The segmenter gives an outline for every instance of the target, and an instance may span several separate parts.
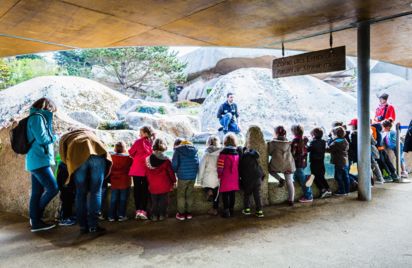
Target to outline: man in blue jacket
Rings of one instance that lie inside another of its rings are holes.
[[[217,115],[222,126],[219,130],[223,130],[224,135],[228,132],[233,132],[237,134],[241,131],[238,125],[238,118],[239,116],[237,106],[234,102],[234,97],[233,93],[228,93],[227,96],[227,101],[222,104],[219,108]]]

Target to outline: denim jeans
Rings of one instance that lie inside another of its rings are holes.
[[[98,215],[101,205],[102,182],[103,183],[106,166],[106,161],[104,157],[93,155],[74,172],[73,176],[76,186],[76,208],[77,218],[81,228],[83,229],[97,227]],[[89,201],[87,197],[90,192]]]
[[[336,167],[335,165],[335,179],[337,180],[338,184],[338,193],[343,194],[349,193],[350,191],[349,173],[348,171],[349,167],[348,166],[340,167]]]
[[[232,121],[232,117],[233,117],[231,113],[226,113],[228,114],[223,115],[220,120],[220,124],[222,125],[224,131],[232,132],[236,133],[236,134],[240,132],[240,130],[236,122]]]
[[[54,176],[50,166],[47,166],[31,171],[32,188],[31,193],[29,209],[30,218],[33,226],[34,226],[40,223],[44,211],[49,202],[58,194],[58,187],[57,182]]]
[[[129,188],[125,189],[112,189],[111,192],[111,196],[110,207],[108,215],[109,218],[114,218],[112,219],[119,217],[119,216],[124,217],[126,216],[127,202],[129,194]]]
[[[309,200],[312,199],[313,199],[312,191],[310,187],[306,187],[306,177],[304,173],[304,169],[302,168],[296,168],[296,170],[294,173],[293,177],[294,181],[298,181],[300,183],[304,197]]]

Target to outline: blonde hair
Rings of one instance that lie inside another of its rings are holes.
[[[236,147],[237,145],[237,138],[234,134],[230,133],[228,133],[224,138],[224,146],[232,146]]]
[[[206,143],[207,146],[213,146],[220,147],[221,143],[219,137],[215,135],[210,135]]]

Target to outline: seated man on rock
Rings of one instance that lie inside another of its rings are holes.
[[[234,102],[234,97],[233,93],[228,93],[227,96],[227,101],[222,104],[219,108],[217,115],[222,126],[219,130],[219,131],[223,130],[224,135],[228,132],[233,132],[237,134],[241,131],[238,125],[238,118],[239,116],[237,106]]]

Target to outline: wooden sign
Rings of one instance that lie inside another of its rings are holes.
[[[346,57],[345,46],[338,47],[322,50],[286,57],[275,59],[273,60],[272,69],[272,77],[275,78],[300,75],[329,72],[345,70],[346,66],[345,55]]]

